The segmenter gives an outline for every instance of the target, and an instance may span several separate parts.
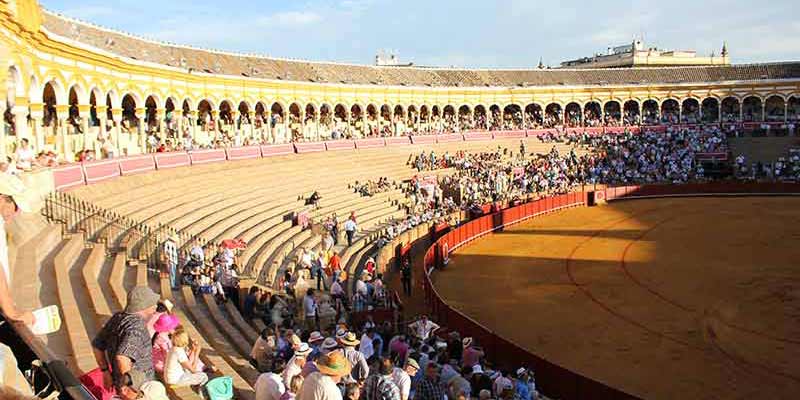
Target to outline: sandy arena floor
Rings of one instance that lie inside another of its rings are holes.
[[[450,303],[493,330],[546,359],[646,399],[796,399],[800,394],[800,198],[772,197],[637,200],[620,202],[601,207],[573,209],[533,220],[458,250],[447,270],[435,274],[435,284]]]

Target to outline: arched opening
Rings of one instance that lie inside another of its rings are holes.
[[[611,126],[617,126],[621,125],[621,120],[622,118],[620,102],[613,100],[605,103],[604,108],[605,124]]]
[[[245,101],[240,101],[240,102],[237,108],[238,114],[238,118],[237,125],[240,129],[242,125],[251,125],[252,123],[250,116],[250,108],[249,104]]]
[[[784,122],[786,115],[785,100],[780,96],[774,95],[767,98],[765,104],[765,117],[767,122]]]
[[[482,105],[477,105],[474,110],[473,114],[474,124],[475,129],[487,129],[486,108]]]
[[[306,104],[305,113],[305,122],[308,124],[313,123],[318,120],[317,119],[317,111],[315,105],[311,103]]]
[[[301,111],[301,107],[296,103],[292,103],[289,107],[289,126],[291,134],[291,141],[296,142],[302,140],[304,136],[302,121]]]
[[[700,105],[697,99],[693,98],[688,98],[683,100],[681,110],[681,123],[688,124],[696,124],[701,121],[700,114]]]
[[[489,130],[500,130],[502,125],[501,114],[501,110],[498,105],[494,104],[489,107]]]
[[[651,99],[645,101],[642,105],[642,120],[644,125],[656,125],[660,123],[660,117],[658,101]]]
[[[458,127],[460,131],[470,130],[474,128],[472,114],[469,105],[461,105],[458,110]]]
[[[422,105],[420,108],[420,119],[421,123],[426,124],[430,121],[430,113],[429,109],[427,105]]]
[[[503,114],[504,114],[503,129],[508,130],[518,130],[522,129],[523,118],[522,111],[521,107],[516,104],[510,104],[505,106]]]
[[[382,121],[383,120],[384,124],[386,124],[390,123],[392,119],[390,107],[387,105],[382,105],[380,111]]]
[[[796,121],[800,120],[800,97],[796,96],[791,96],[788,101],[787,108],[787,119],[791,121]]]
[[[591,127],[601,126],[601,106],[599,102],[595,101],[591,101],[585,105],[584,110],[584,126]]]
[[[456,122],[455,111],[454,107],[451,105],[446,105],[443,109],[443,117],[442,115],[443,122],[443,127],[442,127],[445,132],[451,132],[455,131],[455,126]]]
[[[412,105],[408,105],[408,125],[414,129],[415,130],[416,130],[417,122],[419,117],[418,112],[416,106]]]
[[[261,128],[265,125],[266,119],[266,109],[264,104],[260,101],[255,104],[255,114],[254,126],[257,130]]]
[[[68,112],[68,122],[71,127],[70,133],[83,133],[82,121],[82,117],[80,116],[78,91],[75,85],[69,89],[68,100],[69,107]]]
[[[623,121],[626,126],[632,126],[640,124],[640,110],[639,103],[635,100],[627,100],[623,105],[624,120]]]
[[[567,126],[572,127],[577,127],[582,126],[582,121],[581,108],[579,104],[575,102],[571,102],[566,105],[565,109],[567,121]]]
[[[743,118],[743,122],[763,122],[763,114],[762,101],[759,97],[753,96],[749,96],[743,100],[742,106]]]
[[[98,97],[100,96],[100,92],[94,87],[89,93],[89,103],[90,107],[89,114],[89,125],[94,127],[100,125],[100,121],[99,116],[97,111],[98,101]]]
[[[722,118],[723,122],[727,122],[732,123],[739,122],[740,118],[740,103],[738,99],[734,97],[727,97],[722,100],[721,106],[722,110]]]
[[[114,92],[108,92],[106,96],[106,117],[108,121],[114,121],[113,113],[114,103],[112,100],[112,93]],[[114,122],[114,125],[116,125],[116,122]],[[113,97],[116,98],[116,96]]]
[[[324,104],[320,106],[320,124],[329,130],[333,127],[333,123],[332,112],[331,108],[328,104]]]
[[[207,100],[202,100],[198,103],[197,110],[197,123],[201,128],[201,130],[206,131],[210,130],[213,123],[213,118],[211,112],[212,108],[210,104]]]
[[[219,110],[220,129],[224,126],[229,126],[233,124],[232,106],[230,102],[225,100],[220,103]]]
[[[562,109],[561,105],[556,103],[552,103],[547,105],[545,109],[545,113],[544,128],[552,128],[563,124],[563,120]]]
[[[361,106],[357,104],[353,104],[355,105],[352,105],[350,110],[352,123],[358,125],[359,123],[363,123],[363,115]]]
[[[137,104],[135,98],[130,94],[125,94],[122,99],[122,127],[127,133],[131,133],[138,128],[139,124],[139,119],[136,113]]]
[[[271,119],[271,127],[275,127],[279,125],[284,123],[284,111],[283,107],[280,103],[276,102],[272,104],[270,111]]]
[[[661,122],[664,123],[675,124],[679,122],[680,105],[677,100],[673,99],[667,99],[662,103],[661,108]]]
[[[175,104],[172,97],[168,97],[165,103],[165,124],[168,136],[169,137],[177,137],[178,129],[178,119],[175,112]]]
[[[719,102],[715,97],[709,97],[704,99],[701,105],[702,123],[716,123],[720,122],[719,117]]]
[[[403,106],[399,105],[394,106],[394,111],[393,113],[395,121],[400,122],[405,122],[404,114],[404,110]]]
[[[525,110],[526,116],[526,120],[529,128],[540,128],[543,124],[543,117],[542,108],[539,104],[531,103],[526,106]]]
[[[55,127],[57,124],[58,118],[56,106],[57,106],[57,98],[55,88],[52,82],[47,82],[44,87],[42,94],[44,114],[43,119],[43,123],[45,127]]]
[[[146,98],[145,103],[145,111],[144,120],[147,133],[153,132],[158,130],[157,106],[157,102],[155,98],[151,95]]]
[[[337,104],[334,108],[334,113],[335,121],[336,123],[340,123],[347,122],[348,118],[348,113],[346,108],[341,104]]]

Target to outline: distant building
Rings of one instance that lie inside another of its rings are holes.
[[[617,68],[671,66],[698,66],[721,65],[730,65],[730,60],[726,45],[723,45],[720,55],[712,54],[706,57],[698,56],[695,50],[664,50],[653,47],[648,48],[639,40],[635,40],[630,44],[608,48],[606,54],[598,53],[593,56],[562,62],[559,68],[571,68],[575,69],[586,68]]]
[[[376,54],[375,59],[375,66],[412,66],[414,63],[401,63],[397,55],[394,51],[389,51],[381,50]]]

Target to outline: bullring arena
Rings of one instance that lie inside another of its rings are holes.
[[[511,227],[457,250],[445,270],[434,274],[434,284],[446,302],[497,333],[548,360],[645,398],[743,398],[788,398],[798,390],[798,300],[797,239],[798,197],[706,197],[614,201],[607,206],[564,210]]]
[[[700,399],[793,399],[800,388],[798,287],[800,178],[800,61],[732,64],[726,44],[718,55],[679,62],[636,41],[613,56],[633,60],[630,66],[488,69],[353,64],[287,59],[204,49],[153,40],[70,18],[41,7],[36,0],[0,0],[0,87],[6,88],[0,142],[0,279],[2,322],[0,326],[0,398],[12,387],[28,400],[60,391],[61,399],[208,399],[281,400],[341,400],[361,389],[361,400],[379,400],[365,389],[380,381],[395,400]],[[379,371],[393,366],[391,386]],[[189,367],[178,361],[182,349],[190,354]]]

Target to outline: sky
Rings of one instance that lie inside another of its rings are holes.
[[[800,60],[800,19],[796,18],[796,0],[774,0],[762,2],[731,0],[613,1],[571,2],[526,0],[471,1],[467,0],[316,0],[294,1],[236,0],[214,1],[186,0],[39,0],[44,7],[77,19],[152,39],[207,48],[266,55],[274,57],[370,64],[380,49],[393,50],[403,62],[412,62],[416,65],[507,68],[536,66],[541,58],[546,65],[556,66],[562,61],[604,52],[608,47],[630,43],[635,38],[643,38],[647,45],[665,49],[695,50],[701,55],[718,54],[725,41],[734,63]]]

